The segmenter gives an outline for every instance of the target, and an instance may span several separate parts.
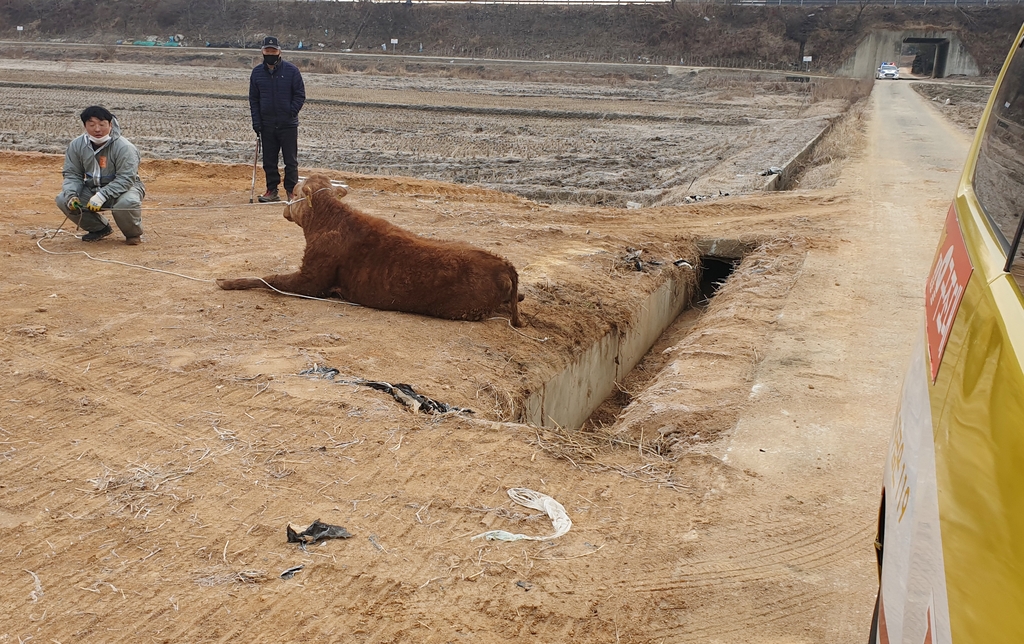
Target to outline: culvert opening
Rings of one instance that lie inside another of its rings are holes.
[[[706,306],[735,270],[741,260],[737,258],[733,258],[710,256],[702,256],[700,260],[700,277],[698,287],[699,296],[696,300],[696,304]]]
[[[639,306],[634,324],[630,328],[613,330],[598,340],[558,374],[550,379],[526,400],[522,420],[535,425],[568,429],[598,429],[612,425],[621,411],[632,401],[634,395],[646,388],[672,358],[665,350],[681,341],[689,333],[712,298],[738,266],[743,255],[752,250],[746,244],[733,240],[709,240],[698,245],[702,253],[697,270],[696,283],[683,267],[669,273],[661,285]],[[728,255],[713,252],[719,248],[739,251]]]

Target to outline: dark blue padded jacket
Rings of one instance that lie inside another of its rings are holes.
[[[264,63],[253,68],[250,78],[249,99],[254,129],[261,130],[265,128],[285,128],[298,126],[298,115],[305,101],[305,92],[303,80],[297,66],[282,60],[275,67],[272,73]]]

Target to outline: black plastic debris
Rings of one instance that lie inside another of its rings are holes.
[[[312,368],[306,369],[299,372],[300,375],[314,376],[329,380],[333,380],[341,372],[337,369],[314,364]]]
[[[783,172],[783,168],[772,166],[757,173],[761,176],[770,176],[780,174]]]
[[[462,408],[432,399],[415,391],[412,385],[401,383],[393,384],[382,381],[372,381],[359,378],[350,380],[346,379],[334,380],[341,372],[337,369],[314,364],[312,368],[300,371],[299,375],[318,377],[334,381],[339,384],[352,384],[366,386],[389,394],[397,401],[415,411],[431,414],[462,413],[475,413],[472,409]]]
[[[626,247],[627,252],[623,259],[624,264],[635,271],[642,272],[646,271],[648,266],[660,266],[664,263],[655,259],[642,260],[641,255],[644,249],[635,249],[631,247]]]
[[[390,394],[395,400],[415,411],[421,411],[425,413],[474,413],[472,409],[458,407],[434,400],[416,392],[411,385],[402,383],[392,384],[386,382],[361,380],[356,383]]]
[[[311,524],[301,533],[296,532],[289,524],[286,529],[287,539],[287,543],[299,543],[304,545],[310,543],[316,543],[328,539],[346,539],[353,536],[343,527],[334,525],[326,524],[317,519]]]
[[[280,579],[289,579],[293,578],[296,573],[304,569],[304,565],[299,565],[291,568],[287,569],[280,574]]]
[[[522,588],[527,593],[533,586],[531,582],[521,580],[516,582],[516,586]]]

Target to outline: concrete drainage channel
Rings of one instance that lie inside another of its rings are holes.
[[[562,371],[547,381],[526,399],[521,422],[544,427],[580,429],[599,406],[617,390],[616,383],[621,383],[683,311],[692,306],[704,306],[752,247],[747,243],[736,240],[709,240],[698,243],[701,255],[697,289],[685,273],[691,269],[683,267],[673,272],[641,305],[633,325],[625,329],[613,329],[580,355]]]

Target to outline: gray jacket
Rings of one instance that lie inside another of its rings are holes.
[[[127,139],[122,137],[119,124],[116,118],[112,121],[111,138],[103,146],[94,150],[87,134],[83,134],[71,141],[67,149],[63,169],[63,192],[67,194],[91,195],[101,189],[106,199],[116,199],[135,186],[144,194],[144,185],[139,176],[140,155],[136,147]]]

